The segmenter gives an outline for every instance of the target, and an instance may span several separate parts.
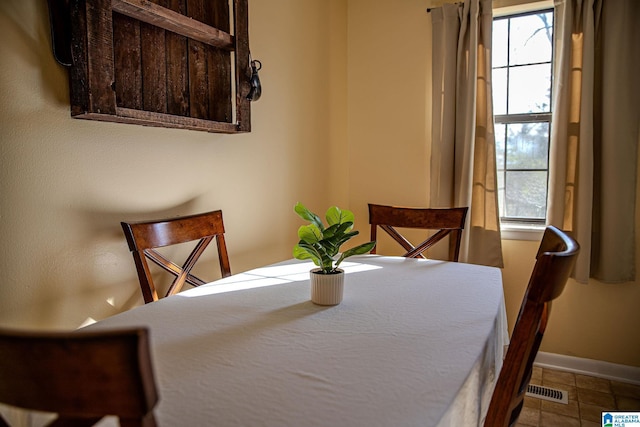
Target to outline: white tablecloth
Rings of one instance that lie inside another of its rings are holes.
[[[312,264],[293,260],[239,274],[129,311],[94,324],[91,330],[143,325],[150,327],[156,375],[161,398],[155,412],[161,427],[230,426],[478,426],[486,410],[508,338],[500,269],[475,265],[368,255],[349,259],[342,264],[346,272],[344,301],[336,307],[320,307],[310,302],[308,276]]]

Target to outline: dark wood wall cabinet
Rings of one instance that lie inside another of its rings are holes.
[[[71,115],[78,118],[225,133],[249,132],[251,128],[249,94],[251,90],[252,72],[248,36],[248,0],[49,0],[54,53],[59,62],[69,66]]]

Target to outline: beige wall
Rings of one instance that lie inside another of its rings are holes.
[[[411,206],[418,206],[427,204],[429,183],[428,168],[430,90],[429,45],[428,17],[424,0],[376,0],[349,0],[348,41],[349,144],[350,160],[349,167],[350,201],[357,218],[367,218],[367,203],[388,203]]]
[[[292,209],[298,200],[317,210],[331,203],[347,204],[347,192],[337,187],[346,180],[346,5],[345,0],[275,0],[250,2],[250,39],[253,56],[262,61],[263,96],[253,107],[253,132],[241,135],[225,135],[71,119],[69,112],[67,73],[51,56],[47,4],[40,0],[3,0],[0,4],[0,188],[1,248],[0,325],[52,328],[74,328],[91,319],[100,319],[141,303],[133,264],[120,228],[119,221],[192,213],[206,210],[223,209],[233,272],[290,257],[299,221]],[[343,155],[345,161],[332,165],[329,161]]]
[[[366,202],[418,205],[428,204],[430,73],[428,0],[250,0],[250,39],[253,56],[262,61],[263,97],[253,105],[253,132],[243,135],[222,135],[70,119],[65,70],[54,62],[50,52],[46,3],[38,0],[3,0],[0,4],[0,201],[1,252],[0,325],[47,328],[74,328],[91,319],[100,319],[141,303],[133,265],[120,230],[120,220],[191,213],[211,209],[223,209],[232,266],[235,272],[289,257],[299,222],[291,210],[298,199],[319,211],[334,203],[354,210],[363,241],[368,233]],[[580,285],[570,282],[564,295],[557,302],[542,350],[640,367],[640,344],[635,329],[640,323],[640,288],[637,283],[617,285]],[[505,289],[510,325],[515,317],[533,261],[536,242],[505,241]]]
[[[564,292],[553,304],[552,313],[541,349],[547,352],[599,360],[640,367],[640,344],[638,328],[640,324],[640,311],[637,306],[640,299],[640,287],[637,282],[621,284],[603,284],[593,280],[588,284],[581,284],[570,279]],[[509,325],[513,325],[533,263],[537,248],[537,242],[503,241],[503,248],[505,259],[505,268],[503,273]]]

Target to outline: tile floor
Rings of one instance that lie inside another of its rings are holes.
[[[540,385],[568,391],[568,405],[551,402],[526,396],[524,406],[517,424],[518,427],[601,427],[601,412],[614,410],[627,411],[640,411],[640,385],[636,385],[550,369],[535,367],[530,384]]]

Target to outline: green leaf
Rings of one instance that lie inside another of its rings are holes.
[[[323,234],[323,239],[330,239],[334,237],[334,236],[339,230],[340,225],[338,224],[334,224],[324,229]]]
[[[298,245],[295,245],[293,249],[293,257],[300,260],[305,260],[310,259],[313,257],[312,256],[307,250],[303,248]]]
[[[338,254],[340,247],[339,245],[326,240],[321,242],[320,242],[328,258],[332,258],[336,255]]]
[[[310,224],[308,225],[304,225],[299,227],[298,232],[298,237],[302,240],[308,243],[316,243],[320,241],[323,237],[322,231],[314,224]]]
[[[370,252],[376,244],[376,241],[372,241],[367,243],[362,244],[350,249],[342,253],[340,257],[336,263],[336,269],[343,260],[350,256],[364,254]]]
[[[338,225],[338,229],[336,233],[343,234],[350,231],[352,229],[353,225],[353,221],[347,221],[343,222]],[[355,231],[356,235],[359,232]]]
[[[321,230],[325,229],[320,217],[306,208],[306,207],[299,202],[295,205],[294,210],[301,218],[314,224]]]
[[[335,206],[331,206],[327,211],[325,216],[328,224],[331,225],[338,224],[342,224],[350,221],[352,228],[354,221],[354,215],[351,211],[347,210],[342,210]]]
[[[331,240],[332,245],[339,247],[341,246],[353,237],[358,234],[357,232],[353,232],[351,233],[345,234],[341,236],[337,236]]]
[[[357,246],[346,251],[343,253],[344,258],[355,255],[359,255],[367,253],[371,251],[375,245],[377,241],[372,241]]]
[[[294,258],[301,260],[305,260],[310,259],[314,262],[315,265],[320,266],[322,265],[321,255],[317,252],[313,246],[303,243],[299,243],[299,244],[295,246],[293,250],[293,254]]]
[[[341,224],[335,224],[325,229],[323,233],[323,240],[329,240],[333,242],[343,241],[343,242],[348,240],[359,233],[357,231],[349,233],[345,233],[351,226],[351,222]]]

